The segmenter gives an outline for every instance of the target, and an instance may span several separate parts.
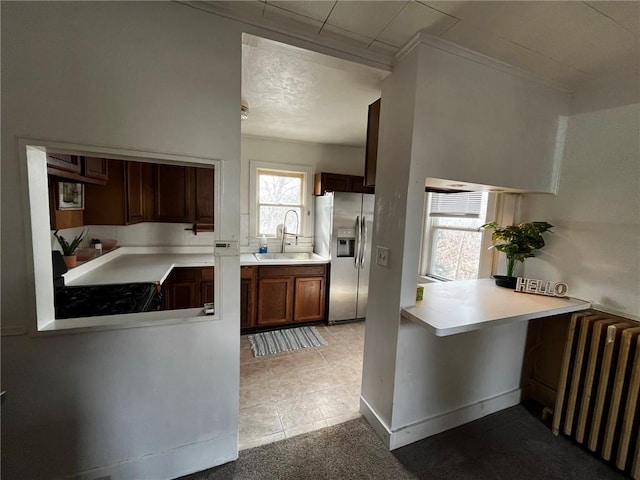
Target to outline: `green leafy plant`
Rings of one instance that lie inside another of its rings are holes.
[[[524,262],[526,258],[535,256],[533,251],[544,247],[545,243],[542,233],[549,231],[554,226],[546,222],[533,222],[501,227],[495,222],[491,222],[479,227],[493,230],[492,236],[492,240],[497,241],[502,241],[505,243],[495,244],[489,248],[494,248],[501,252],[505,253],[507,260],[507,276],[512,277],[516,261]]]
[[[86,230],[84,230],[79,234],[69,243],[62,235],[58,235],[58,230],[54,231],[54,235],[61,247],[64,256],[70,256],[74,255],[75,251],[78,247],[81,242],[86,238],[87,234]]]

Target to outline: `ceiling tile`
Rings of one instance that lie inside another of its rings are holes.
[[[327,24],[367,37],[375,38],[383,29],[400,11],[408,2],[406,1],[349,1],[339,0],[327,20]]]
[[[575,84],[584,80],[585,74],[573,68],[548,58],[529,49],[524,48],[513,43],[488,31],[479,29],[463,20],[446,32],[442,38],[457,44],[532,73],[536,76],[567,85]]]
[[[330,25],[327,23],[322,28],[320,32],[320,37],[330,38],[337,41],[344,42],[350,45],[362,48],[366,48],[373,42],[374,38],[365,36]]]
[[[273,1],[269,0],[267,3],[276,7],[323,22],[326,20],[337,0],[292,1]]]
[[[597,2],[587,2],[588,5],[596,9],[611,18],[615,22],[624,28],[637,35],[640,35],[640,2],[636,1],[599,1]]]
[[[265,7],[263,17],[277,22],[278,26],[288,31],[298,33],[316,36],[322,27],[323,23],[306,16],[300,15],[287,10],[284,10],[268,3]]]
[[[402,10],[383,30],[375,39],[397,47],[402,47],[406,44],[414,37],[416,33],[422,30],[433,35],[439,36],[456,23],[458,20],[455,18],[437,11],[423,4],[413,2],[406,5]]]

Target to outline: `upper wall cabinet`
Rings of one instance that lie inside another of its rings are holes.
[[[126,225],[144,222],[187,223],[191,222],[213,224],[214,172],[213,168],[203,168],[114,160],[108,159],[106,167],[109,172],[109,179],[106,185],[102,186],[87,185],[84,216],[85,224],[102,225]]]
[[[363,185],[364,177],[323,172],[315,174],[314,191],[314,195],[324,195],[327,191],[338,192],[365,193],[374,193],[376,189]]]
[[[104,185],[108,177],[107,163],[106,159],[54,153],[47,153],[47,169],[49,176],[75,182],[100,184]]]
[[[149,181],[148,177],[152,174],[152,165],[135,162],[128,162],[109,159],[107,163],[109,178],[105,186],[87,185],[85,189],[85,201],[84,220],[86,225],[127,225],[142,222],[145,218],[145,210],[144,183]]]
[[[368,115],[367,132],[365,156],[365,172],[363,185],[369,187],[375,186],[376,167],[377,163],[380,111],[381,99],[378,100],[371,104],[368,109]]]
[[[191,190],[191,179],[192,169],[181,166],[169,165],[155,165],[156,178],[155,205],[156,210],[155,215],[155,220],[159,222],[187,223],[194,220]]]

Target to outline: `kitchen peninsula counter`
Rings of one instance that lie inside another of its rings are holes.
[[[493,278],[424,284],[423,300],[416,302],[415,306],[402,309],[402,316],[424,327],[436,336],[441,337],[458,334],[497,325],[574,312],[590,308],[590,303],[582,300],[521,293],[505,288],[496,286]]]
[[[121,247],[72,269],[64,275],[66,286],[148,282],[162,284],[174,267],[202,267],[215,266],[215,258],[212,247]],[[303,265],[329,263],[321,257],[303,260],[293,259],[281,259],[259,260],[251,253],[240,254],[241,266]]]

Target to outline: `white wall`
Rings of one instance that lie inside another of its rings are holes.
[[[415,115],[414,146],[413,153],[427,169],[429,177],[511,188],[531,192],[553,192],[556,162],[561,160],[564,135],[563,124],[568,113],[569,97],[564,91],[549,87],[504,64],[430,36],[423,36],[421,40],[417,88],[419,99]]]
[[[390,248],[389,268],[372,264],[364,355],[362,392],[363,410],[388,440],[391,447],[398,445],[397,438],[414,441],[439,429],[430,426],[444,423],[443,418],[451,418],[450,427],[463,419],[470,420],[492,412],[483,406],[488,392],[506,394],[501,406],[518,401],[519,375],[516,371],[521,363],[526,328],[524,324],[483,334],[455,337],[445,341],[416,330],[415,325],[400,321],[400,308],[415,304],[416,277],[418,270],[425,178],[431,177],[546,192],[552,188],[556,163],[563,139],[560,120],[567,108],[565,95],[504,67],[437,41],[437,49],[430,42],[419,44],[397,63],[393,73],[383,84],[373,243]],[[466,358],[479,372],[479,378],[494,378],[481,388],[461,382],[465,370],[455,361],[465,351],[475,358]],[[478,353],[497,348],[503,340],[512,346],[495,358]],[[446,352],[445,361],[451,368],[433,373],[433,359]],[[517,155],[525,145],[533,150],[527,154]],[[432,389],[439,382],[449,390]],[[467,410],[453,414],[461,406]]]
[[[240,184],[240,123],[238,112],[241,78],[241,32],[236,24],[177,4],[158,2],[2,3],[2,324],[18,332],[35,323],[35,296],[28,220],[25,166],[19,163],[18,136],[95,146],[221,159],[225,185]],[[239,259],[228,256],[216,266],[224,300],[220,321],[37,338],[27,335],[2,337],[2,389],[7,391],[2,418],[2,474],[8,478],[50,478],[81,472],[80,478],[171,478],[233,459],[236,455],[239,378]],[[239,189],[225,188],[222,195],[223,211],[219,223],[222,238],[239,238]]]
[[[603,78],[584,85],[576,93],[569,122],[567,143],[558,196],[525,195],[521,203],[521,221],[544,220],[554,225],[553,235],[546,235],[547,245],[536,258],[526,260],[524,273],[529,277],[567,282],[570,295],[591,301],[599,308],[640,318],[640,180],[640,79],[636,77],[618,77]]]
[[[312,167],[314,172],[327,172],[362,176],[364,172],[364,166],[365,152],[364,148],[345,146],[291,141],[249,136],[241,136],[241,184],[240,195],[241,227],[241,244],[249,250],[257,251],[257,243],[255,238],[249,238],[249,186],[250,182],[249,161],[255,161]]]

